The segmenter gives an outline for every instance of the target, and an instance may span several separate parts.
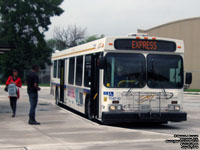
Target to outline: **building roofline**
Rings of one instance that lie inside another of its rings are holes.
[[[148,32],[152,30],[156,30],[155,29],[163,27],[169,25],[178,23],[187,21],[196,20],[200,19],[200,17],[194,17],[192,18],[188,18],[174,21],[159,25],[152,28],[146,30],[140,29],[139,29],[136,31],[143,32]]]

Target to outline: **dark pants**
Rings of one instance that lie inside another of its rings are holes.
[[[17,113],[16,112],[17,102],[17,97],[10,97],[10,106],[12,110],[13,114]]]
[[[31,118],[35,118],[35,113],[38,101],[38,93],[33,92],[29,92],[28,95],[29,95],[30,107],[29,117]]]

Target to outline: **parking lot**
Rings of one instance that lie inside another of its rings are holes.
[[[22,87],[21,94],[21,98],[18,102],[17,118],[11,118],[11,112],[7,95],[1,86],[0,91],[0,150],[73,150],[85,150],[89,149],[94,150],[113,150],[134,149],[138,150],[159,149],[165,150],[172,149],[181,149],[179,143],[166,143],[165,140],[170,139],[174,139],[174,134],[179,134],[183,135],[186,134],[195,135],[200,133],[200,95],[185,94],[184,104],[184,108],[188,115],[188,120],[185,122],[174,123],[170,122],[167,124],[161,125],[139,124],[120,124],[112,126],[107,126],[92,122],[83,117],[61,108],[54,105],[54,97],[49,95],[49,88],[43,88],[40,94],[37,117],[41,124],[40,126],[34,126],[28,125],[28,114],[29,106],[28,97],[26,93],[26,89]]]

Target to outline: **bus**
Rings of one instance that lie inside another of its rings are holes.
[[[192,79],[191,73],[184,73],[184,45],[182,40],[158,37],[154,37],[146,35],[137,35],[133,35],[114,37],[106,37],[98,40],[74,47],[57,52],[52,54],[51,81],[51,94],[55,96],[55,100],[56,104],[65,106],[85,115],[89,120],[98,120],[106,124],[126,122],[143,122],[166,123],[169,121],[176,122],[187,120],[187,113],[183,111],[183,101],[184,95],[183,91],[185,86],[190,86]]]

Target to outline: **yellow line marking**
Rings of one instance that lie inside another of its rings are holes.
[[[67,54],[65,54],[58,56],[51,57],[54,58],[52,59],[57,58],[70,55],[83,52],[93,50],[97,49],[95,48],[88,48],[90,49],[81,50],[81,51],[74,52]]]

